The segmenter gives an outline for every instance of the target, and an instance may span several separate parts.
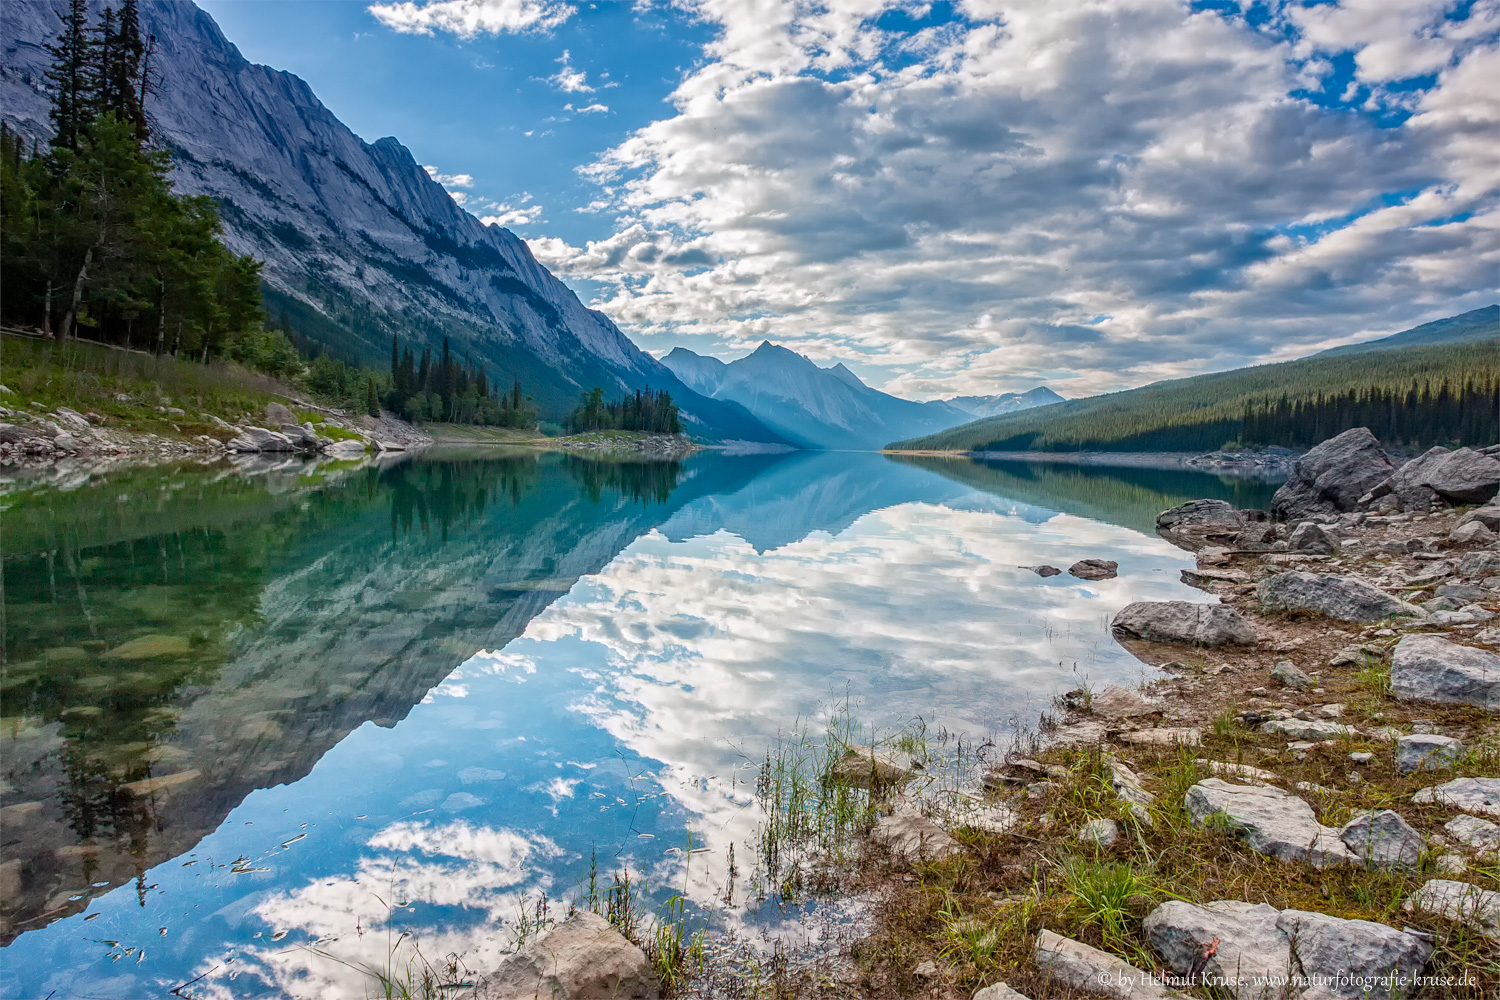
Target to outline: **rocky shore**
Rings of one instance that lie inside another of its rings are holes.
[[[233,423],[210,414],[191,415],[179,408],[160,406],[162,418],[190,425],[209,425],[211,432],[176,438],[114,425],[107,417],[59,406],[51,412],[33,408],[0,406],[0,466],[41,465],[72,459],[163,461],[193,457],[216,457],[228,454],[292,455],[355,458],[371,453],[411,450],[431,445],[431,438],[404,421],[391,417],[352,416],[304,402],[295,403],[309,418],[301,420],[286,405],[270,403],[258,414],[247,413]]]
[[[983,790],[894,795],[873,832],[864,885],[881,898],[870,937],[855,949],[862,995],[1007,1000],[1065,997],[1231,997],[1235,1000],[1500,996],[1500,466],[1499,449],[1434,449],[1397,468],[1368,431],[1357,428],[1302,455],[1269,511],[1237,510],[1220,501],[1196,501],[1160,514],[1158,532],[1197,557],[1183,581],[1220,597],[1220,603],[1140,602],[1123,608],[1112,622],[1116,638],[1164,676],[1137,689],[1075,690],[983,775]],[[908,758],[865,747],[856,757],[893,789],[921,780]]]

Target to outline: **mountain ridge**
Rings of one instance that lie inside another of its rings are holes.
[[[262,260],[267,306],[312,340],[352,360],[381,365],[389,355],[391,336],[436,347],[444,339],[489,365],[493,379],[520,378],[548,418],[561,417],[583,392],[598,384],[612,396],[639,389],[667,389],[679,403],[691,430],[708,437],[780,440],[741,407],[697,394],[535,260],[525,242],[503,227],[485,225],[458,205],[394,136],[367,143],[351,132],[297,75],[247,61],[207,13],[191,3],[142,0],[142,28],[158,37],[152,65],[162,84],[149,105],[160,142],[174,154],[171,178],[178,193],[209,195],[219,203],[226,246]],[[47,139],[49,99],[39,83],[51,58],[44,47],[57,36],[64,0],[10,0],[0,10],[4,39],[0,73],[0,102],[5,120],[25,137]]]
[[[1420,346],[1481,342],[1488,339],[1500,344],[1500,304],[1495,304],[1430,322],[1384,337],[1329,349],[1307,356],[1311,358],[1322,358]]]
[[[802,447],[823,450],[876,450],[894,433],[923,433],[947,428],[966,421],[970,415],[943,402],[920,402],[897,397],[867,386],[842,363],[822,369],[805,356],[765,340],[751,354],[728,363],[678,347],[661,360],[683,380],[716,399],[737,402],[773,430]]]
[[[1068,401],[1048,386],[1039,386],[1024,393],[1006,393],[994,395],[960,396],[947,398],[945,402],[976,417],[988,417]]]

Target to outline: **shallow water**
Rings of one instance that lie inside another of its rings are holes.
[[[1150,671],[1110,639],[1107,620],[1132,599],[1212,600],[1177,580],[1192,559],[1149,532],[1156,511],[1199,496],[1264,507],[1273,486],[1197,473],[833,454],[694,458],[678,464],[603,464],[554,455],[504,457],[424,455],[385,467],[181,467],[76,477],[64,487],[12,485],[4,498],[3,830],[0,834],[0,995],[132,998],[180,990],[185,997],[365,997],[371,980],[357,966],[384,967],[396,929],[411,931],[427,957],[459,952],[477,970],[497,962],[545,893],[559,916],[590,870],[636,872],[648,908],[681,891],[697,922],[763,939],[790,932],[819,902],[784,907],[756,881],[755,769],[776,735],[848,707],[869,732],[889,733],[915,718],[971,741],[1001,738],[1079,680],[1131,683]],[[1041,579],[1024,566],[1115,558],[1118,580]]]

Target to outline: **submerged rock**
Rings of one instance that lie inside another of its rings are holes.
[[[1082,579],[1093,581],[1112,579],[1117,577],[1118,563],[1112,560],[1086,559],[1074,563],[1069,570],[1070,575]]]
[[[1114,629],[1147,641],[1181,643],[1210,647],[1229,644],[1254,645],[1258,640],[1251,626],[1232,608],[1222,605],[1199,604],[1180,601],[1161,602],[1135,602],[1126,606],[1113,619],[1112,625]]]
[[[1457,644],[1435,635],[1406,635],[1397,644],[1392,655],[1391,678],[1392,695],[1401,700],[1438,703],[1467,704],[1491,710],[1500,709],[1500,656],[1482,649]]]
[[[1337,620],[1362,623],[1373,622],[1396,616],[1424,617],[1422,610],[1392,596],[1358,577],[1289,571],[1275,574],[1260,583],[1258,598],[1266,611],[1313,611]]]
[[[829,774],[830,781],[852,787],[875,791],[886,789],[902,783],[908,779],[913,768],[913,763],[910,755],[900,751],[866,746],[849,748],[840,760],[834,764]]]
[[[655,1000],[660,997],[660,985],[645,954],[628,940],[603,917],[584,910],[505,960],[496,971],[481,978],[463,1000],[531,1000],[537,996],[554,1000],[593,1000],[606,997],[621,1000]]]

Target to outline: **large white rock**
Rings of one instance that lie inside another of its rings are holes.
[[[1359,815],[1348,822],[1340,831],[1340,839],[1359,860],[1368,866],[1390,869],[1408,869],[1418,867],[1424,846],[1423,836],[1394,811],[1382,810]]]
[[[1037,937],[1034,952],[1035,963],[1059,982],[1077,991],[1114,997],[1120,1000],[1169,1000],[1177,994],[1163,988],[1152,975],[1112,955],[1078,941],[1064,937],[1048,930],[1042,930]]]
[[[961,853],[964,848],[945,831],[930,820],[912,812],[899,812],[878,820],[871,833],[871,838],[889,849],[893,856],[906,862],[939,860]]]
[[[1485,890],[1471,884],[1448,880],[1429,880],[1403,904],[1407,912],[1418,912],[1438,916],[1472,925],[1486,937],[1500,939],[1500,892]]]
[[[1258,598],[1266,611],[1312,611],[1337,620],[1362,623],[1373,622],[1397,616],[1423,617],[1422,609],[1391,596],[1368,582],[1356,577],[1289,571],[1276,574],[1263,581],[1258,588]]]
[[[1444,832],[1479,855],[1488,855],[1500,850],[1500,825],[1466,814],[1453,818],[1444,824]]]
[[[1229,644],[1254,645],[1258,640],[1252,628],[1235,610],[1226,606],[1174,601],[1161,602],[1135,602],[1126,606],[1113,618],[1112,627],[1131,636],[1154,642],[1181,643],[1207,647],[1216,647]]]
[[[227,443],[226,447],[230,450],[238,452],[260,453],[271,452],[292,452],[298,450],[292,441],[282,434],[259,427],[248,426],[241,429],[241,433]]]
[[[1450,767],[1462,757],[1464,750],[1463,743],[1455,738],[1434,734],[1413,734],[1399,737],[1396,742],[1395,764],[1401,773],[1411,773],[1418,770],[1439,770]]]
[[[533,1000],[544,997],[550,1000],[655,1000],[660,997],[660,985],[645,955],[602,917],[584,910],[505,960],[497,970],[481,978],[464,1000]]]
[[[1304,800],[1281,789],[1266,785],[1235,785],[1214,777],[1193,785],[1185,795],[1184,803],[1191,819],[1196,825],[1205,826],[1214,816],[1254,851],[1283,860],[1308,863],[1318,868],[1357,863],[1357,859],[1343,843],[1337,830],[1321,825],[1311,807]]]
[[[1270,734],[1279,733],[1298,740],[1320,741],[1352,736],[1358,733],[1356,729],[1348,725],[1321,720],[1304,720],[1293,718],[1278,720],[1270,720],[1260,727],[1262,732]]]
[[[1277,924],[1280,911],[1268,905],[1233,901],[1214,901],[1199,906],[1176,900],[1164,903],[1146,917],[1142,928],[1149,943],[1171,969],[1183,976],[1199,973],[1200,983],[1221,985],[1236,1000],[1282,1000],[1284,987],[1270,984],[1279,979],[1284,982],[1293,970],[1291,942]]]
[[[1500,779],[1485,777],[1456,778],[1446,783],[1421,789],[1413,797],[1413,802],[1419,804],[1439,804],[1472,814],[1500,816]]]
[[[1491,710],[1500,709],[1500,655],[1474,647],[1461,645],[1435,635],[1406,635],[1397,644],[1392,655],[1391,687],[1394,697],[1403,700],[1442,703],[1468,704]]]
[[[1410,991],[1399,984],[1410,985],[1423,970],[1433,951],[1433,945],[1422,937],[1369,921],[1345,919],[1312,912],[1285,910],[1278,919],[1278,925],[1293,943],[1293,950],[1304,974],[1311,978],[1322,978],[1326,989],[1334,995],[1352,1000],[1367,1000],[1405,996]]]

